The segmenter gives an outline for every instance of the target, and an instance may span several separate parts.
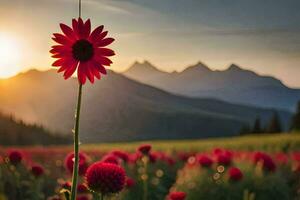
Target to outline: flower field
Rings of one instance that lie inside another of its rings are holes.
[[[166,142],[160,141],[139,143],[82,145],[79,162],[78,199],[133,200],[199,200],[203,199],[208,200],[264,200],[268,199],[277,200],[295,200],[300,198],[300,137],[296,134],[282,134],[280,135],[250,136],[227,139],[214,139],[194,141],[174,141]],[[62,146],[58,147],[47,147],[7,148],[1,147],[0,200],[42,200],[47,199],[51,200],[68,199],[70,192],[74,155],[70,146]]]

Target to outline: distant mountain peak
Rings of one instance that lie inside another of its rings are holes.
[[[143,62],[135,61],[129,68],[126,72],[132,73],[133,72],[150,72],[148,71],[155,72],[153,71],[163,72],[160,70],[151,63],[149,61],[145,60]]]
[[[239,66],[233,63],[228,67],[228,69],[226,70],[231,71],[244,71],[244,69],[243,69]]]
[[[208,66],[203,63],[199,61],[199,62],[194,65],[192,65],[186,68],[183,72],[211,72],[211,70]]]

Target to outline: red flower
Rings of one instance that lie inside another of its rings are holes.
[[[173,166],[176,162],[173,158],[169,157],[166,157],[164,160],[166,161],[168,165]]]
[[[39,177],[43,175],[44,173],[44,168],[42,166],[38,165],[33,165],[31,169],[32,173],[35,177]]]
[[[104,66],[110,66],[112,63],[112,61],[106,57],[115,55],[114,51],[110,49],[104,47],[112,43],[115,40],[112,38],[105,38],[108,32],[106,31],[103,32],[103,26],[98,26],[95,30],[91,32],[91,23],[89,18],[85,23],[81,18],[75,19],[72,20],[72,28],[66,25],[61,23],[60,27],[63,33],[64,34],[54,33],[52,39],[60,45],[54,45],[50,51],[53,55],[51,56],[58,59],[51,65],[59,68],[58,72],[64,72],[64,78],[67,79],[77,70],[78,79],[81,84],[85,84],[86,80],[86,76],[92,84],[94,81],[94,77],[100,79],[100,73],[105,74],[107,73]]]
[[[199,164],[203,167],[209,167],[213,164],[213,160],[209,157],[206,155],[200,155],[199,157],[198,155],[198,160]]]
[[[84,184],[78,184],[77,188],[77,192],[80,193],[87,193],[88,191],[88,189],[86,185]]]
[[[235,167],[231,167],[228,171],[229,179],[233,181],[238,181],[242,179],[243,178],[243,174],[239,168]]]
[[[221,153],[217,155],[216,154],[217,158],[216,159],[218,164],[226,166],[229,166],[231,164],[232,160],[231,154],[225,153]]]
[[[126,184],[126,188],[130,188],[134,186],[135,184],[135,180],[129,177],[126,178],[126,182],[125,186]]]
[[[256,152],[254,155],[254,163],[256,164],[260,162],[261,164],[262,162],[262,166],[264,170],[272,172],[276,170],[276,166],[272,158],[267,154],[260,152]]]
[[[86,173],[86,179],[87,185],[90,189],[94,191],[105,195],[111,193],[117,193],[119,192],[124,188],[125,184],[125,180],[126,178],[124,169],[118,165],[112,164],[110,163],[96,162],[89,167]]]
[[[142,144],[144,145],[140,145],[138,148],[138,151],[143,154],[146,155],[148,155],[152,147],[150,144]]]
[[[114,156],[115,155],[107,154],[109,155],[105,155],[101,160],[101,162],[110,163],[118,165],[120,164],[119,161],[118,157]]]
[[[60,186],[65,189],[70,190],[71,188],[72,183],[68,181],[65,182]]]
[[[112,151],[111,154],[116,156],[121,159],[125,162],[128,162],[129,158],[129,157],[128,153],[122,151],[116,150],[114,151]]]
[[[14,165],[15,165],[19,164],[22,160],[23,157],[21,152],[16,150],[12,150],[11,152],[10,150],[8,157],[10,162]]]
[[[186,193],[184,192],[171,192],[168,196],[168,200],[184,200],[186,197]]]
[[[84,175],[88,167],[88,158],[86,154],[80,152],[79,155],[79,175],[82,176]],[[74,155],[74,153],[70,153],[70,155],[69,153],[65,159],[65,166],[67,170],[71,173],[73,172],[74,158],[75,160]]]
[[[80,196],[75,199],[77,200],[90,200],[90,198],[88,196],[84,195],[82,196]]]

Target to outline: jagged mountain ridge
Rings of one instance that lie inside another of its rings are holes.
[[[270,76],[262,76],[252,71],[243,69],[235,64],[230,65],[228,69],[220,71],[221,70],[212,70],[207,66],[200,62],[195,65],[187,67],[186,69],[181,72],[177,72],[169,73],[160,71],[159,69],[147,61],[142,63],[136,62],[126,71],[122,74],[130,78],[138,81],[173,93],[192,97],[209,98],[215,98],[234,103],[263,107],[284,109],[286,110],[293,111],[298,100],[300,100],[300,90],[287,87],[279,80]]]

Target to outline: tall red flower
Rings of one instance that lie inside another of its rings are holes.
[[[78,20],[74,19],[72,21],[72,28],[66,25],[61,23],[60,27],[63,33],[63,34],[58,33],[54,33],[53,40],[58,43],[58,45],[54,45],[50,51],[53,54],[52,57],[58,59],[51,65],[59,68],[58,72],[64,72],[64,78],[67,79],[77,70],[78,79],[81,84],[85,84],[86,80],[86,76],[92,84],[94,81],[94,77],[100,79],[100,74],[107,74],[106,70],[103,66],[109,66],[113,63],[108,57],[115,55],[114,51],[105,47],[113,42],[115,40],[112,38],[106,38],[108,32],[103,30],[104,26],[100,26],[91,32],[91,24],[90,19],[84,22],[80,17]]]

